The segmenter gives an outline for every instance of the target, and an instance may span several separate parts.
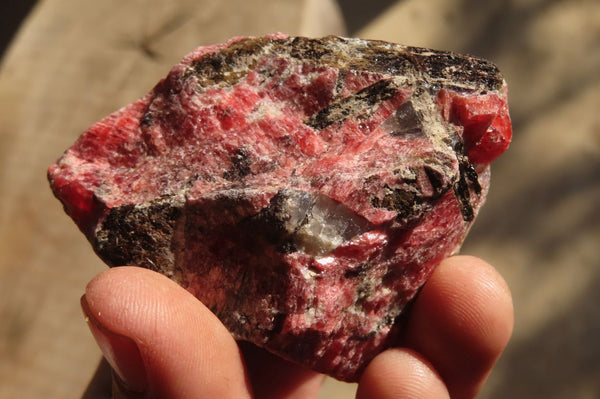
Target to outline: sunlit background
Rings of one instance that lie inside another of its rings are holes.
[[[0,398],[79,398],[101,356],[82,318],[78,302],[87,281],[105,268],[52,196],[45,179],[45,170],[91,123],[146,93],[182,56],[197,46],[224,41],[233,35],[257,35],[277,31],[306,35],[343,34],[468,53],[490,59],[500,67],[508,81],[514,140],[510,150],[494,163],[490,197],[462,251],[484,258],[497,267],[509,283],[514,296],[516,319],[515,335],[480,397],[485,398],[600,398],[600,133],[600,2],[593,0],[406,0],[391,1],[251,0],[105,0],[101,1],[47,0],[37,2],[3,2],[0,8],[0,51],[4,50],[0,72],[0,356]],[[327,380],[321,398],[352,398],[356,386]]]

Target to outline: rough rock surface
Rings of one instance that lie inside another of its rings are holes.
[[[48,171],[53,192],[108,265],[135,264],[165,273],[193,293],[219,317],[237,339],[248,340],[279,355],[346,381],[356,381],[368,362],[397,339],[402,311],[441,260],[458,249],[483,201],[489,185],[489,163],[506,149],[512,136],[504,81],[494,65],[472,57],[375,41],[334,37],[311,39],[277,34],[259,38],[235,38],[224,44],[198,48],[183,59],[148,95],[94,124]]]

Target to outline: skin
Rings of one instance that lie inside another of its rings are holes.
[[[106,270],[90,282],[81,301],[87,322],[105,357],[83,397],[94,398],[316,398],[323,379],[322,375],[274,356],[250,344],[237,344],[216,317],[189,293],[162,275],[137,267],[121,267]],[[436,270],[418,296],[411,311],[401,346],[384,351],[368,365],[359,383],[356,398],[361,399],[416,398],[473,398],[481,388],[509,340],[513,327],[513,305],[508,287],[496,270],[484,261],[469,256],[457,256],[445,260]]]

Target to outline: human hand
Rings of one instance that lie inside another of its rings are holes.
[[[293,364],[246,343],[237,344],[223,325],[202,303],[166,277],[142,268],[120,267],[103,272],[89,283],[81,302],[88,324],[108,363],[103,360],[83,399],[119,398],[316,398],[323,379],[322,375],[301,366]],[[358,385],[357,399],[412,398],[472,398],[477,393],[509,340],[513,324],[513,311],[510,293],[504,281],[492,267],[476,258],[457,255],[442,262],[420,293],[411,310],[402,342],[402,347],[389,349],[378,356],[368,365]]]

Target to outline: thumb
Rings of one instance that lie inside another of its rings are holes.
[[[81,301],[88,325],[115,377],[113,388],[117,397],[134,398],[242,398],[251,396],[240,350],[228,331],[206,307],[189,293],[167,278],[157,273],[137,267],[118,267],[103,272],[90,282]]]

